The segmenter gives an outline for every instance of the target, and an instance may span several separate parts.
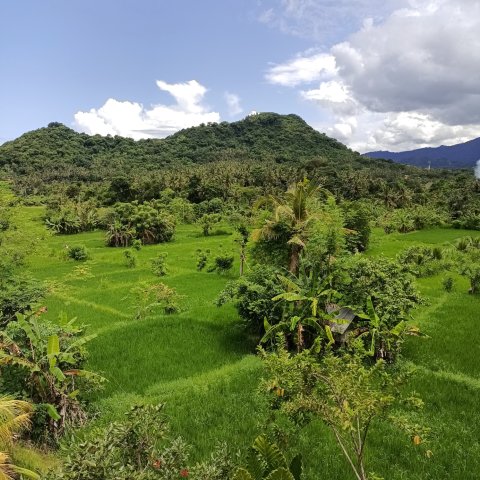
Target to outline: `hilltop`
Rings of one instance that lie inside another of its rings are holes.
[[[272,162],[279,164],[317,159],[337,167],[340,160],[345,166],[359,167],[371,164],[384,167],[392,162],[367,160],[336,140],[312,128],[297,115],[283,115],[272,113],[262,113],[249,116],[237,122],[202,125],[182,130],[164,139],[135,140],[118,136],[89,135],[77,132],[60,123],[54,122],[43,128],[28,132],[16,139],[0,146],[0,168],[14,175],[46,173],[60,178],[68,176],[74,171],[84,173],[104,167],[125,171],[141,169],[157,169],[172,165],[199,164],[222,160]]]

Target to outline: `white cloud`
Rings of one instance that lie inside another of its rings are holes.
[[[156,82],[159,89],[170,93],[177,102],[173,105],[154,105],[148,108],[137,102],[119,101],[111,98],[107,100],[103,106],[97,109],[93,108],[87,112],[80,111],[75,114],[75,125],[81,131],[91,134],[107,134],[124,136],[138,139],[156,137],[164,137],[181,129],[205,123],[220,121],[220,116],[218,112],[210,111],[202,102],[207,90],[204,86],[194,80],[185,83],[169,84],[160,80]]]
[[[240,104],[240,97],[236,94],[225,92],[224,97],[228,107],[228,112],[230,116],[235,116],[243,112],[243,109]]]
[[[316,71],[318,86],[298,91],[302,98],[316,103],[324,111],[330,113],[329,124],[319,126],[353,147],[362,150],[392,149],[397,150],[461,142],[480,135],[480,0],[399,0],[397,9],[381,19],[364,18],[362,24],[344,40],[321,52],[302,54],[300,64],[290,61],[275,66],[276,72],[288,72],[288,81],[275,81],[283,85],[309,85],[314,74],[308,77],[309,70],[303,65],[315,65],[319,55],[333,59],[336,69],[323,77]],[[285,12],[297,2],[310,12],[321,3],[313,0],[292,0],[284,2]],[[346,2],[340,0],[337,8],[346,8]],[[367,2],[358,2],[368,14]]]
[[[336,74],[335,57],[329,54],[322,53],[312,54],[307,52],[283,64],[272,66],[265,75],[265,77],[269,83],[292,87],[304,83],[308,83],[332,76]]]

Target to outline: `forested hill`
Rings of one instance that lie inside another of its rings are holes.
[[[408,151],[399,152],[379,151],[366,153],[365,156],[371,158],[378,158],[389,159],[396,162],[423,167],[428,167],[429,165],[433,168],[473,168],[480,157],[480,137],[467,142],[450,146],[441,146],[434,148],[424,148]]]
[[[71,176],[73,172],[105,171],[112,170],[125,172],[148,168],[156,169],[171,165],[212,162],[218,160],[249,160],[280,163],[299,162],[307,160],[317,160],[338,166],[340,161],[352,168],[373,164],[384,168],[392,163],[366,159],[337,141],[313,129],[297,115],[282,115],[271,113],[262,113],[249,116],[239,122],[202,125],[182,130],[164,139],[150,139],[135,141],[129,138],[96,135],[92,136],[77,132],[59,123],[52,123],[47,127],[29,132],[16,139],[0,146],[0,169],[15,175],[21,175],[44,172],[64,176]]]

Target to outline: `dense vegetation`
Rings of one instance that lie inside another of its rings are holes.
[[[0,160],[6,182],[0,182],[1,293],[0,298],[0,387],[7,425],[0,439],[3,478],[36,477],[98,479],[283,479],[474,478],[479,466],[476,453],[478,373],[468,358],[479,342],[474,325],[480,287],[480,186],[470,173],[433,172],[365,159],[311,128],[295,115],[259,114],[233,124],[208,125],[182,131],[164,140],[138,141],[78,134],[56,123],[0,147]],[[450,394],[463,384],[465,410],[460,414]],[[38,455],[37,447],[51,450],[50,456]],[[458,329],[451,335],[453,315]]]

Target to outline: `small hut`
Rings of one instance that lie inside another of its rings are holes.
[[[334,316],[329,323],[330,328],[336,341],[337,342],[342,344],[346,342],[346,338],[350,327],[356,316],[355,312],[351,309],[347,307],[340,307],[339,305],[331,303],[327,305],[326,310],[328,314],[333,314],[337,312]]]

